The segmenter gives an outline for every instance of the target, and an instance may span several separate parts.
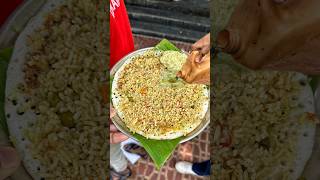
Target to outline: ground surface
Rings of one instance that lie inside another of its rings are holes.
[[[179,145],[173,154],[160,171],[157,171],[154,166],[152,161],[149,157],[145,160],[141,159],[134,165],[132,167],[134,173],[130,180],[208,180],[210,177],[198,177],[190,175],[185,175],[178,173],[175,169],[175,163],[179,161],[200,162],[210,159],[209,142],[209,132],[208,128],[198,136],[192,140],[185,143]]]

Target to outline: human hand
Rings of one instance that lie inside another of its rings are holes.
[[[183,66],[181,70],[181,71],[178,72],[177,76],[183,79],[187,82],[189,83],[206,84],[208,85],[210,82],[210,52],[209,52],[204,56],[200,62],[196,62],[196,58],[199,57],[200,52],[198,51],[193,51],[188,57],[187,61],[186,62]]]
[[[20,159],[17,152],[14,148],[5,146],[1,146],[3,147],[0,147],[0,180],[4,179],[10,176],[11,175],[16,171],[20,164]]]
[[[191,46],[192,50],[192,51],[188,57],[188,58],[186,62],[183,66],[181,70],[177,73],[177,77],[183,78],[186,82],[190,83],[205,84],[209,84],[210,82],[210,33],[209,33],[203,37]]]
[[[125,140],[129,138],[124,134],[119,131],[118,130],[115,125],[110,122],[110,144],[116,144],[120,143]],[[112,108],[110,108],[110,118],[114,117],[116,114],[115,110]]]
[[[208,54],[210,50],[210,33],[209,33],[203,37],[191,46],[192,51],[199,51],[200,53],[195,58],[195,62],[199,63],[200,62],[203,60],[204,55]]]
[[[232,55],[237,62],[251,69],[256,70],[265,69],[263,70],[293,71],[300,72],[309,75],[316,75],[320,74],[320,62],[319,58],[320,54],[319,48],[320,46],[319,27],[319,19],[315,15],[319,13],[315,7],[320,7],[320,1],[316,0],[308,1],[284,0],[278,0],[258,1],[262,3],[252,3],[252,0],[245,0],[238,3],[229,19],[228,25],[217,35],[217,45],[222,51]],[[301,6],[303,3],[303,9]]]

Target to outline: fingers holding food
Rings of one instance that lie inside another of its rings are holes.
[[[201,54],[207,54],[210,50],[210,33],[209,33],[203,37],[195,43],[193,44],[191,48],[192,48],[193,51],[200,51]]]
[[[177,76],[183,79],[184,79],[187,83],[189,79],[188,75],[189,76],[192,71],[192,67],[195,65],[195,61],[196,57],[200,55],[199,51],[195,51],[191,52],[187,59],[187,60],[183,66],[182,67],[181,71],[178,72]]]
[[[182,70],[176,75],[179,77],[183,79],[188,83],[207,84],[209,84],[210,80],[210,52],[206,54],[206,55],[202,57],[200,62],[196,62],[196,59],[201,55],[199,51],[193,51],[189,56],[187,62],[183,65]]]
[[[193,77],[189,75],[193,74],[192,73],[194,65],[195,67],[195,62],[196,58],[200,55],[200,52],[198,51],[192,51],[188,57],[186,62],[183,66],[181,70],[181,71],[178,72],[177,76],[185,80],[186,82],[191,83],[193,79]]]

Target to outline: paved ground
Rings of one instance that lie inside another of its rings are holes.
[[[179,145],[173,154],[160,171],[157,171],[154,166],[151,159],[149,157],[145,160],[141,159],[134,165],[132,167],[134,175],[129,180],[206,180],[210,178],[206,177],[201,178],[189,175],[183,175],[179,173],[175,170],[175,163],[179,161],[183,160],[191,162],[201,162],[210,159],[209,142],[209,129],[204,130],[201,134],[190,141]],[[151,38],[145,36],[135,35],[135,48],[138,49],[145,47],[153,46],[162,39]],[[191,48],[189,43],[174,42],[178,47],[186,50],[187,51]]]
[[[194,176],[188,175],[183,175],[179,173],[175,170],[175,163],[179,161],[183,160],[191,162],[201,162],[210,159],[209,144],[209,132],[208,128],[198,136],[192,140],[182,144],[180,144],[171,157],[162,168],[160,171],[157,171],[154,166],[151,159],[149,157],[145,160],[141,158],[136,164],[132,166],[134,174],[129,180],[206,180],[210,177],[202,177],[202,178]]]

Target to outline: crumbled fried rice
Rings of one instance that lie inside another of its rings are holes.
[[[232,179],[263,179],[269,177],[274,177],[271,179],[288,179],[294,168],[294,161],[296,157],[298,132],[300,128],[301,119],[305,118],[305,116],[292,116],[292,112],[297,110],[299,105],[298,98],[301,88],[299,82],[295,79],[296,73],[290,72],[273,72],[267,71],[257,72],[249,71],[238,72],[228,67],[219,65],[214,68],[213,101],[212,119],[211,126],[213,139],[211,143],[212,171],[212,175],[213,179],[223,180]]]
[[[120,96],[119,110],[123,115],[123,120],[130,130],[148,137],[165,135],[169,132],[181,132],[185,135],[199,125],[203,117],[202,116],[204,109],[204,102],[209,100],[206,94],[206,86],[197,84],[184,84],[178,87],[165,86],[161,83],[162,75],[166,69],[161,63],[160,60],[161,53],[154,51],[149,51],[144,54],[136,57],[128,64],[124,68],[120,75],[118,82],[117,92]]]
[[[99,89],[106,81],[106,76],[104,70],[107,66],[103,64],[107,57],[106,49],[108,32],[106,24],[108,15],[104,10],[102,5],[97,10],[98,0],[71,0],[53,10],[45,18],[44,25],[37,29],[28,40],[29,51],[26,58],[25,70],[25,78],[26,92],[30,97],[33,114],[37,114],[35,123],[24,129],[27,139],[31,143],[29,147],[33,157],[39,161],[41,165],[39,171],[44,179],[105,179],[107,175],[107,166],[108,162],[107,151],[107,118],[108,110],[103,104]]]

